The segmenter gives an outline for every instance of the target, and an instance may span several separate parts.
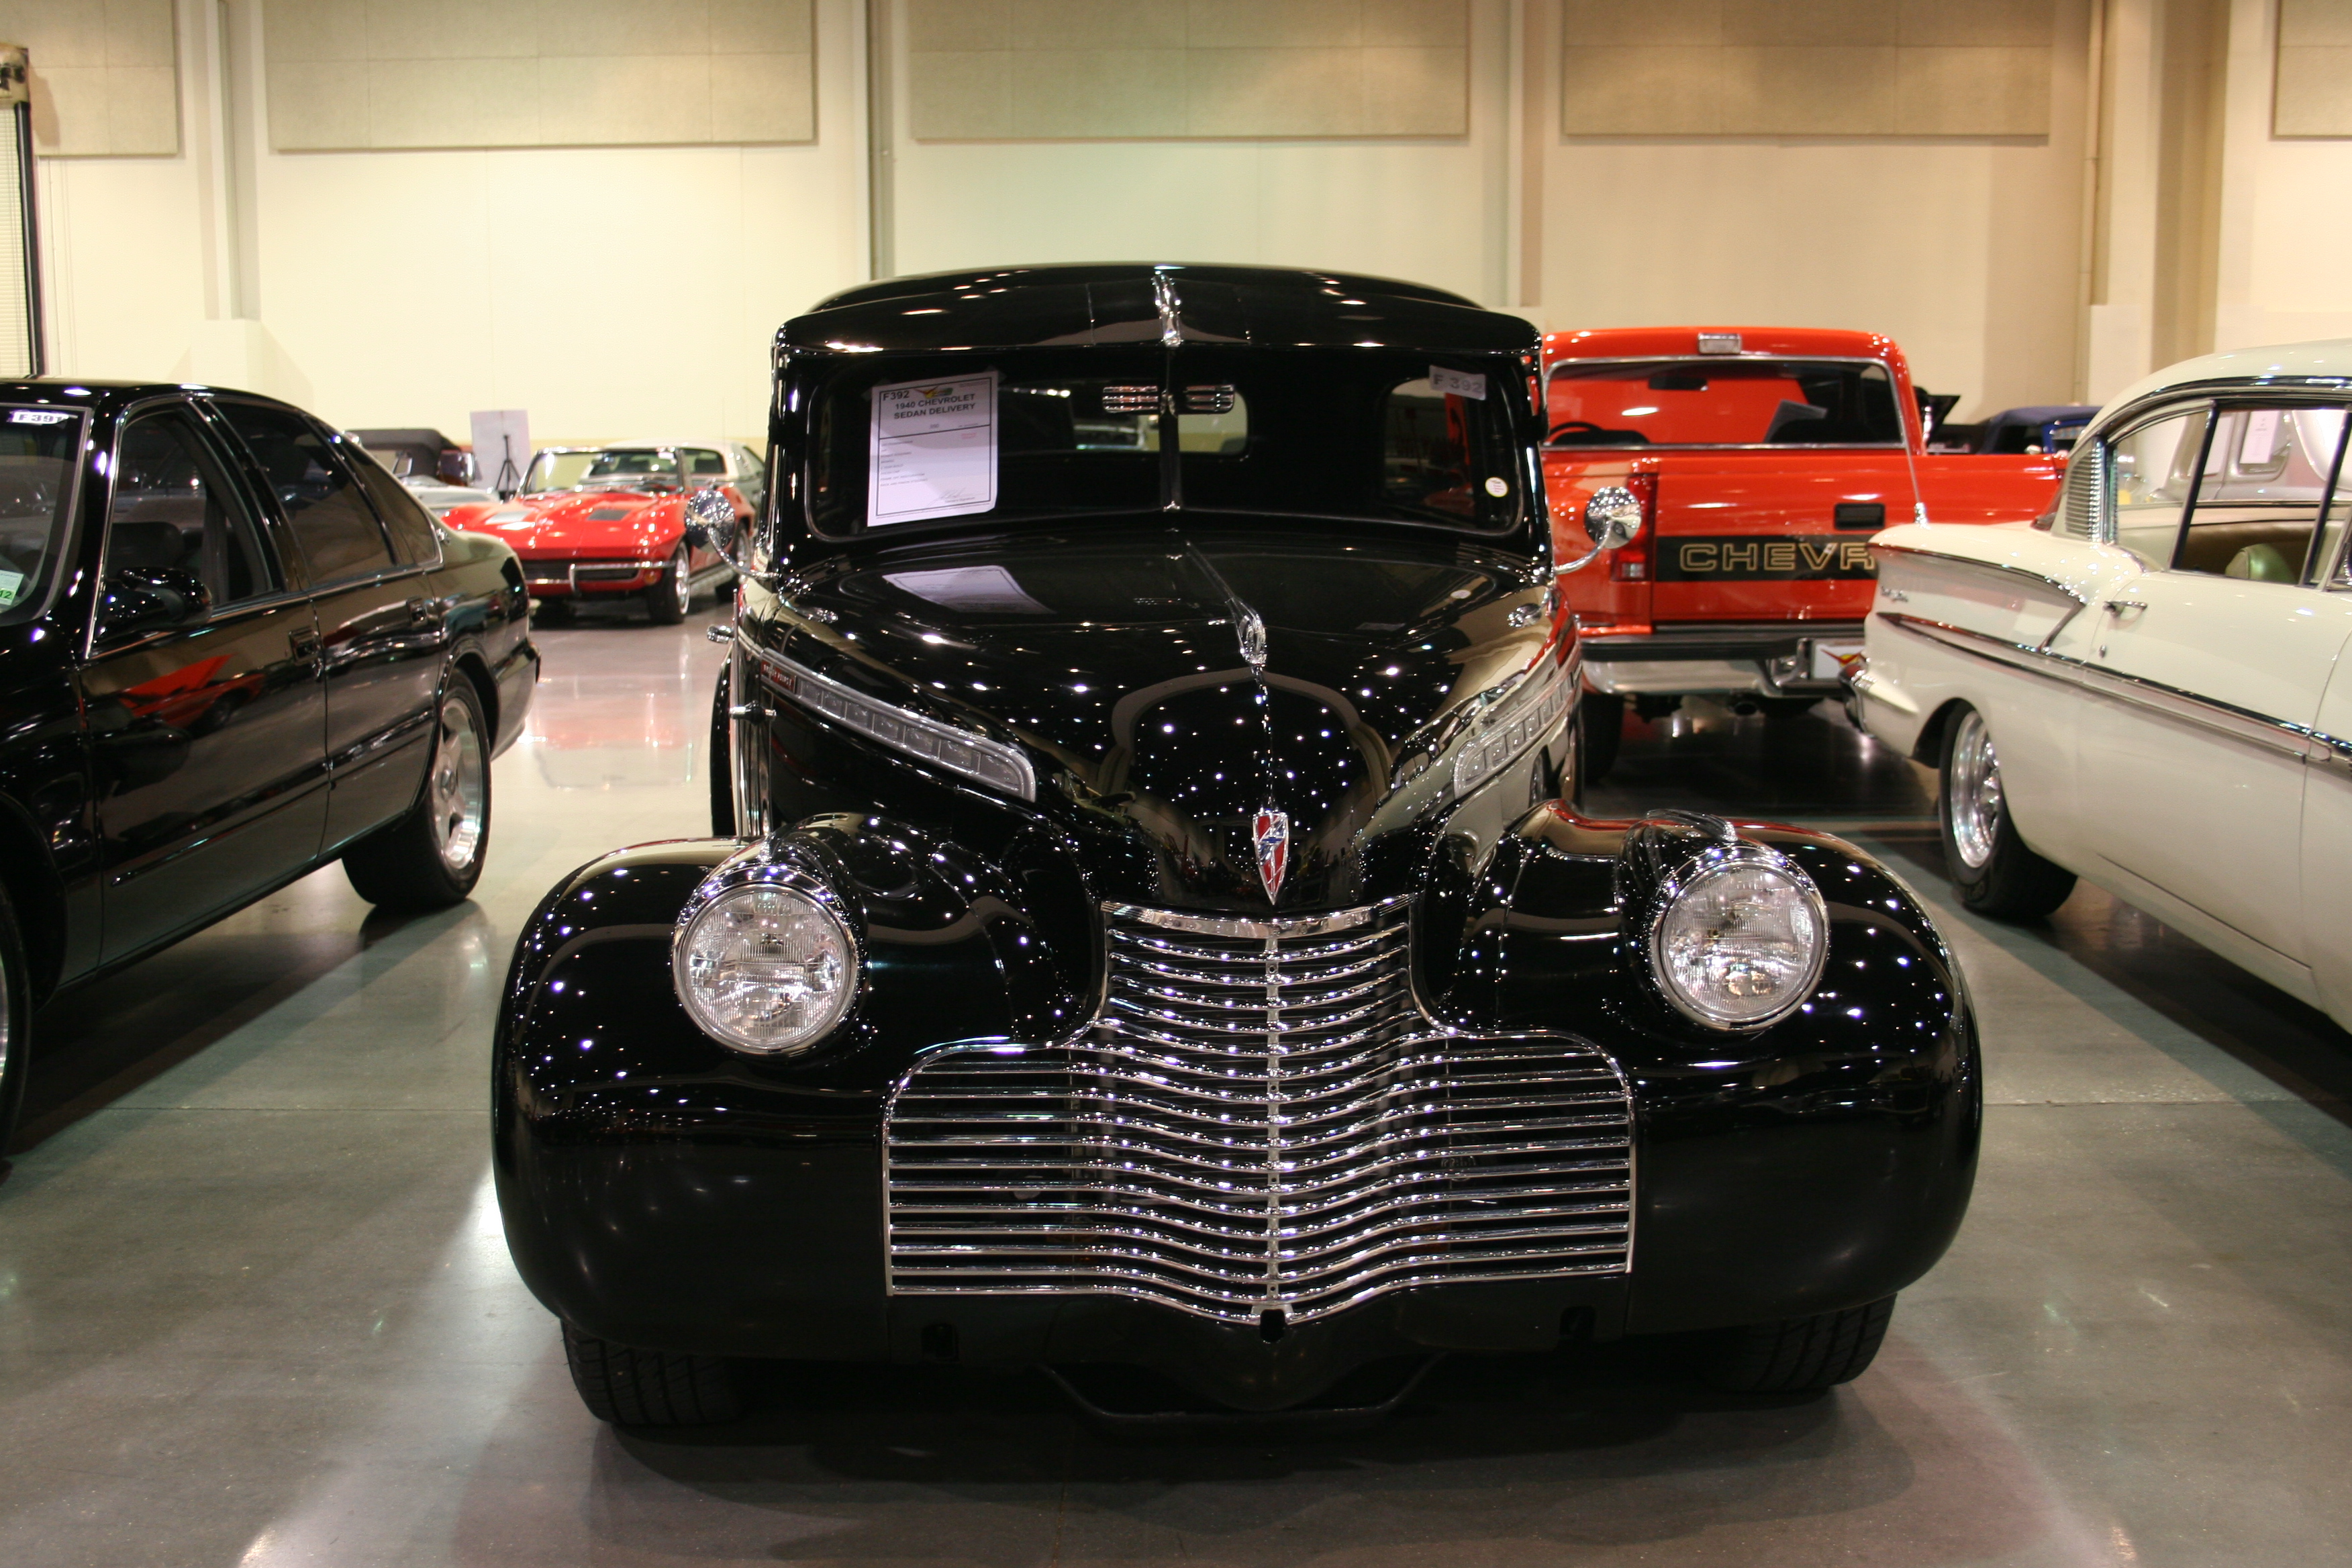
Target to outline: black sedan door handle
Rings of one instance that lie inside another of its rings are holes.
[[[439,601],[429,597],[410,598],[406,603],[406,608],[412,621],[421,623],[434,619],[438,607]]]
[[[320,637],[315,629],[305,627],[290,630],[287,635],[290,653],[297,658],[308,658],[316,655],[320,646]]]

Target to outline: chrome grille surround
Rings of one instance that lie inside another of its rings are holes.
[[[1309,1320],[1411,1284],[1624,1273],[1631,1264],[1631,1093],[1613,1062],[1595,1048],[1562,1036],[1467,1036],[1431,1027],[1411,995],[1410,900],[1398,901],[1300,920],[1225,920],[1108,906],[1108,983],[1102,1010],[1088,1029],[1058,1045],[963,1044],[931,1052],[900,1080],[885,1114],[889,1280],[893,1293],[1081,1293],[1134,1296],[1223,1321]]]

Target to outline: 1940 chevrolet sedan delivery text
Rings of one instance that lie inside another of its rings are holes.
[[[1817,1389],[1858,1374],[1880,1343],[1895,1294],[1937,1259],[1967,1206],[1979,1127],[1975,1031],[1954,963],[1919,907],[1867,856],[1824,836],[1677,813],[1606,823],[1571,811],[1578,651],[1549,555],[1528,325],[1436,290],[1364,277],[1133,264],[891,279],[835,297],[779,335],[767,512],[744,539],[720,505],[698,510],[744,575],[716,710],[717,837],[616,851],[552,889],[520,937],[496,1040],[496,1167],[509,1243],[529,1285],[562,1320],[575,1379],[592,1410],[623,1423],[716,1420],[739,1409],[746,1359],[1142,1364],[1233,1406],[1271,1410],[1318,1398],[1373,1361],[1687,1331],[1706,1369],[1735,1389]]]

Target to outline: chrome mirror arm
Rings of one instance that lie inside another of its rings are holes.
[[[1631,542],[1639,533],[1643,521],[1641,501],[1629,489],[1613,485],[1600,488],[1590,496],[1581,519],[1589,538],[1592,541],[1592,549],[1575,561],[1554,566],[1554,577],[1561,577],[1583,569],[1606,552]]]
[[[759,571],[748,565],[742,552],[741,523],[730,500],[716,486],[693,491],[685,501],[685,536],[692,545],[715,551],[738,575],[772,587],[777,574]]]

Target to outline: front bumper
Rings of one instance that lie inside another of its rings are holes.
[[[1581,638],[1586,688],[1607,695],[1751,693],[1767,696],[1840,696],[1840,660],[1859,652],[1864,640],[1864,622],[1814,622],[1663,625],[1648,634],[1612,635],[1605,631],[1587,632]]]
[[[668,563],[667,558],[657,561],[535,560],[525,558],[522,562],[527,590],[532,598],[557,598],[582,595],[635,593],[656,584]]]
[[[1702,1330],[1835,1310],[1892,1295],[1933,1265],[1964,1214],[1974,1165],[1978,1097],[1974,1028],[1947,956],[1901,891],[1845,846],[1795,846],[1831,903],[1838,1003],[1704,1051],[1644,1018],[1618,960],[1598,944],[1614,860],[1573,851],[1598,830],[1580,826],[1527,874],[1591,882],[1521,890],[1545,908],[1594,906],[1596,923],[1547,917],[1497,927],[1503,985],[1486,1026],[1448,1034],[1445,1047],[1497,1068],[1502,1048],[1548,1039],[1607,1059],[1622,1074],[1630,1202],[1624,1262],[1581,1274],[1547,1263],[1517,1279],[1456,1267],[1467,1249],[1439,1247],[1315,1313],[1237,1318],[1203,1295],[1119,1278],[1125,1226],[1191,1223],[1184,1203],[1112,1214],[1087,1183],[1044,1183],[1075,1195],[1036,1212],[1065,1242],[1087,1229],[1099,1245],[1055,1252],[1087,1267],[1059,1287],[973,1254],[917,1279],[906,1267],[908,1142],[903,1122],[969,1119],[980,1094],[922,1106],[909,1096],[950,1051],[1050,1058],[1060,1048],[988,988],[1007,983],[1030,927],[963,917],[956,905],[868,923],[872,1005],[933,1043],[909,1055],[877,1045],[805,1069],[730,1054],[692,1026],[671,988],[669,940],[677,910],[732,843],[693,840],[621,852],[584,869],[550,896],[521,937],[502,1016],[495,1078],[495,1164],[509,1241],[523,1280],[552,1311],[588,1332],[627,1344],[731,1356],[857,1361],[1099,1362],[1149,1365],[1233,1406],[1271,1410],[1311,1399],[1356,1365],[1397,1353],[1540,1351],[1570,1337]],[[1452,1172],[1477,1172],[1479,1152],[1453,1143],[1482,1102],[1470,1079],[1452,1071],[1433,1084],[1402,1079],[1400,1103],[1437,1114],[1424,1136]],[[1121,1122],[1116,1185],[1168,1190],[1169,1162],[1143,1159],[1145,1128]],[[994,1158],[966,1184],[980,1202],[1045,1202]],[[971,1263],[990,1268],[989,1291],[952,1288]],[[908,910],[917,908],[925,856],[907,863]],[[1083,1063],[1041,1062],[1080,1089]],[[1481,1198],[1464,1229],[1497,1219]]]

